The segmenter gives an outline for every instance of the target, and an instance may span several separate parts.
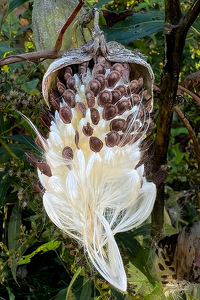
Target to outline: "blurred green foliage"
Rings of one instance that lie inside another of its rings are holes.
[[[150,244],[150,224],[146,224],[136,230],[117,235],[116,239],[121,250],[128,277],[128,294],[123,295],[109,286],[91,267],[85,259],[84,251],[68,237],[64,236],[49,220],[43,208],[41,196],[34,189],[33,185],[37,180],[37,175],[26,159],[26,152],[30,152],[41,158],[40,149],[35,145],[33,130],[18,111],[22,113],[38,126],[38,115],[42,108],[44,103],[41,93],[41,81],[45,71],[40,63],[28,61],[2,67],[0,73],[0,227],[0,300],[15,299],[65,300],[67,295],[68,299],[86,300],[93,299],[126,299],[170,299],[163,295],[161,286],[151,274],[151,270],[147,265],[152,265],[152,261],[148,262],[151,253]],[[166,216],[165,233],[169,235],[173,234],[186,224],[198,219],[197,210],[198,206],[197,195],[199,191],[200,177],[194,152],[194,147],[187,130],[178,117],[174,115],[171,131],[171,137],[168,155],[168,178],[166,184]],[[131,49],[137,49],[146,56],[154,71],[157,85],[159,85],[162,69],[164,49],[164,42],[162,33],[164,22],[164,1],[152,0],[128,1],[118,0],[112,1],[102,0],[96,1],[88,0],[85,5],[87,9],[94,6],[116,12],[131,9],[135,10],[134,14],[123,21],[118,22],[109,28],[104,25],[102,28],[106,33],[108,40],[116,40],[124,44]],[[32,1],[14,0],[0,3],[1,12],[0,19],[0,57],[27,52],[35,50],[31,27]],[[184,53],[180,80],[199,68],[200,23],[198,18],[187,36]],[[182,95],[178,100],[178,104],[190,122],[199,139],[200,120],[199,113],[200,108],[194,100],[186,95]],[[181,1],[182,9],[187,11],[192,1]],[[185,299],[195,299],[195,298],[185,292]],[[157,107],[155,102],[155,122],[157,117]]]

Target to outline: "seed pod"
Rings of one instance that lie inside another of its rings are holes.
[[[56,77],[63,83],[66,83],[66,89],[60,98],[59,112],[55,111],[47,143],[50,147],[45,150],[46,159],[52,172],[52,177],[48,178],[39,172],[39,176],[45,188],[44,199],[44,205],[51,219],[56,225],[83,245],[91,260],[102,276],[118,289],[126,292],[127,280],[121,256],[114,238],[115,233],[131,229],[141,224],[151,214],[156,194],[156,188],[154,183],[147,182],[144,171],[144,163],[148,156],[148,148],[150,144],[143,141],[151,123],[150,114],[152,106],[153,84],[154,77],[150,65],[138,54],[127,49],[115,42],[106,43],[103,34],[98,33],[93,40],[82,47],[70,50],[61,58],[54,61],[50,66],[44,76],[42,88],[45,100],[51,107],[50,96],[52,90],[62,89],[62,85],[57,87]],[[73,154],[73,160],[69,167],[63,166],[63,156],[71,159]]]

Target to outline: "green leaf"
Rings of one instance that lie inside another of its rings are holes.
[[[36,79],[28,82],[26,81],[22,84],[21,88],[26,92],[31,95],[34,95],[39,93],[39,90],[35,87],[38,85],[39,79]]]
[[[31,28],[32,26],[30,23],[29,25],[22,27],[17,33],[15,37],[16,37],[20,36],[23,32]]]
[[[171,130],[171,134],[173,137],[180,134],[188,134],[188,130],[184,127],[180,127],[178,128],[172,128]]]
[[[5,200],[7,193],[8,190],[13,180],[13,178],[9,178],[11,177],[4,179],[1,180],[0,185],[0,208],[4,206],[6,202]]]
[[[8,13],[12,12],[13,10],[26,2],[28,1],[26,0],[12,0],[9,6]]]
[[[163,227],[163,231],[165,236],[170,236],[178,233],[178,231],[172,226],[168,224],[164,223]]]
[[[30,254],[22,257],[18,262],[18,265],[21,265],[26,264],[31,262],[31,258],[35,256],[37,254],[41,252],[43,255],[46,252],[57,249],[59,246],[61,242],[59,241],[54,240],[52,241],[51,241],[42,245],[39,247],[34,251]]]
[[[21,207],[18,201],[14,206],[12,210],[12,211],[8,227],[8,246],[9,250],[17,250],[20,244],[19,245],[18,238],[20,233],[21,217]]]
[[[6,287],[7,291],[8,291],[9,299],[10,300],[15,300],[15,295],[11,292],[10,288]]]
[[[116,23],[113,27],[108,29],[106,27],[104,30],[107,36],[107,40],[109,41],[113,41],[113,40],[117,41],[121,43],[129,43],[135,40],[140,39],[151,34],[153,34],[159,32],[163,30],[164,20],[164,12],[160,11],[149,11],[151,12],[140,13],[136,13],[132,16],[124,21]]]
[[[108,3],[112,1],[110,0],[99,0],[95,7],[98,8],[99,8]]]
[[[60,290],[58,294],[52,299],[54,300],[66,300],[66,295],[68,288],[67,288]]]
[[[145,296],[151,293],[153,289],[153,287],[152,285],[144,274],[137,268],[131,263],[129,263],[128,275],[128,280],[129,284],[133,284],[135,288],[134,291],[137,293],[135,294],[140,294],[143,296]]]
[[[66,300],[68,300],[68,297],[71,289],[76,279],[79,275],[81,273],[82,269],[80,266],[75,273],[68,287],[66,296]]]
[[[86,300],[91,299],[92,289],[92,283],[90,279],[88,278],[82,277],[73,284],[73,289],[74,291],[73,296],[75,296],[77,300]]]
[[[16,258],[12,258],[11,265],[10,267],[12,275],[16,283],[18,283],[17,280],[16,276],[17,268],[17,259]]]
[[[161,300],[159,299],[165,300],[166,298],[166,300],[168,299],[164,296],[162,287],[160,283],[158,281],[157,283],[156,281],[155,286],[152,292],[145,297],[145,300],[153,300],[151,299],[157,300]]]
[[[19,147],[19,145],[9,145],[9,147],[16,156],[20,159],[25,158],[25,149],[23,149],[23,146]],[[0,164],[2,164],[8,162],[12,157],[12,155],[5,149],[6,148],[2,146],[1,148],[0,146]]]
[[[34,149],[40,150],[39,149],[39,148],[35,143],[33,138],[27,135],[19,134],[20,135],[8,136],[2,137],[9,140],[12,140],[20,142],[22,144],[26,145],[31,148]]]

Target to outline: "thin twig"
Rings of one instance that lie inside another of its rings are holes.
[[[55,46],[51,49],[50,50],[38,51],[30,53],[25,53],[18,55],[12,55],[4,58],[0,60],[0,67],[6,65],[27,60],[32,60],[44,58],[45,59],[55,59],[60,57],[63,55],[64,51],[60,51],[62,44],[63,36],[65,32],[78,13],[82,7],[84,3],[84,0],[80,0],[80,2],[68,19],[65,24],[62,28],[57,39]]]
[[[183,113],[178,106],[174,106],[174,111],[176,111],[176,112],[181,119],[188,131],[191,139],[192,139],[194,147],[194,150],[196,157],[198,165],[198,169],[200,172],[200,145],[199,145],[197,137],[194,131],[186,117],[185,117]]]
[[[84,0],[80,0],[80,2],[68,19],[62,28],[60,32],[55,45],[53,49],[57,54],[60,50],[62,45],[63,36],[65,32],[69,26],[73,21],[77,15],[78,13],[81,9],[85,1]]]
[[[195,94],[187,89],[180,85],[178,85],[178,89],[181,90],[189,95],[195,100],[199,103],[200,103],[200,97],[199,97]]]

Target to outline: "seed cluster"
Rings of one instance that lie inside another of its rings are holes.
[[[72,125],[74,132],[74,143],[64,145],[62,152],[62,157],[68,160],[73,160],[75,149],[89,149],[93,152],[100,152],[103,147],[107,147],[112,148],[116,146],[121,147],[133,144],[153,129],[153,125],[150,120],[149,116],[152,109],[151,99],[146,98],[147,92],[143,84],[143,77],[131,80],[129,79],[134,76],[128,63],[111,63],[102,56],[98,56],[95,63],[91,61],[65,67],[60,72],[54,87],[53,87],[49,96],[49,102],[50,110],[45,109],[40,114],[39,120],[41,124],[51,132],[52,124],[60,121],[67,126]],[[28,160],[43,173],[50,177],[52,171],[46,162],[41,162],[29,155]],[[141,146],[142,150],[148,149],[150,142],[143,142]],[[38,146],[44,148],[42,144],[41,139],[37,137],[35,141]],[[141,163],[145,160],[143,156]],[[69,169],[72,167],[68,164]],[[44,133],[40,133],[45,137]],[[145,159],[148,159],[146,154]]]

